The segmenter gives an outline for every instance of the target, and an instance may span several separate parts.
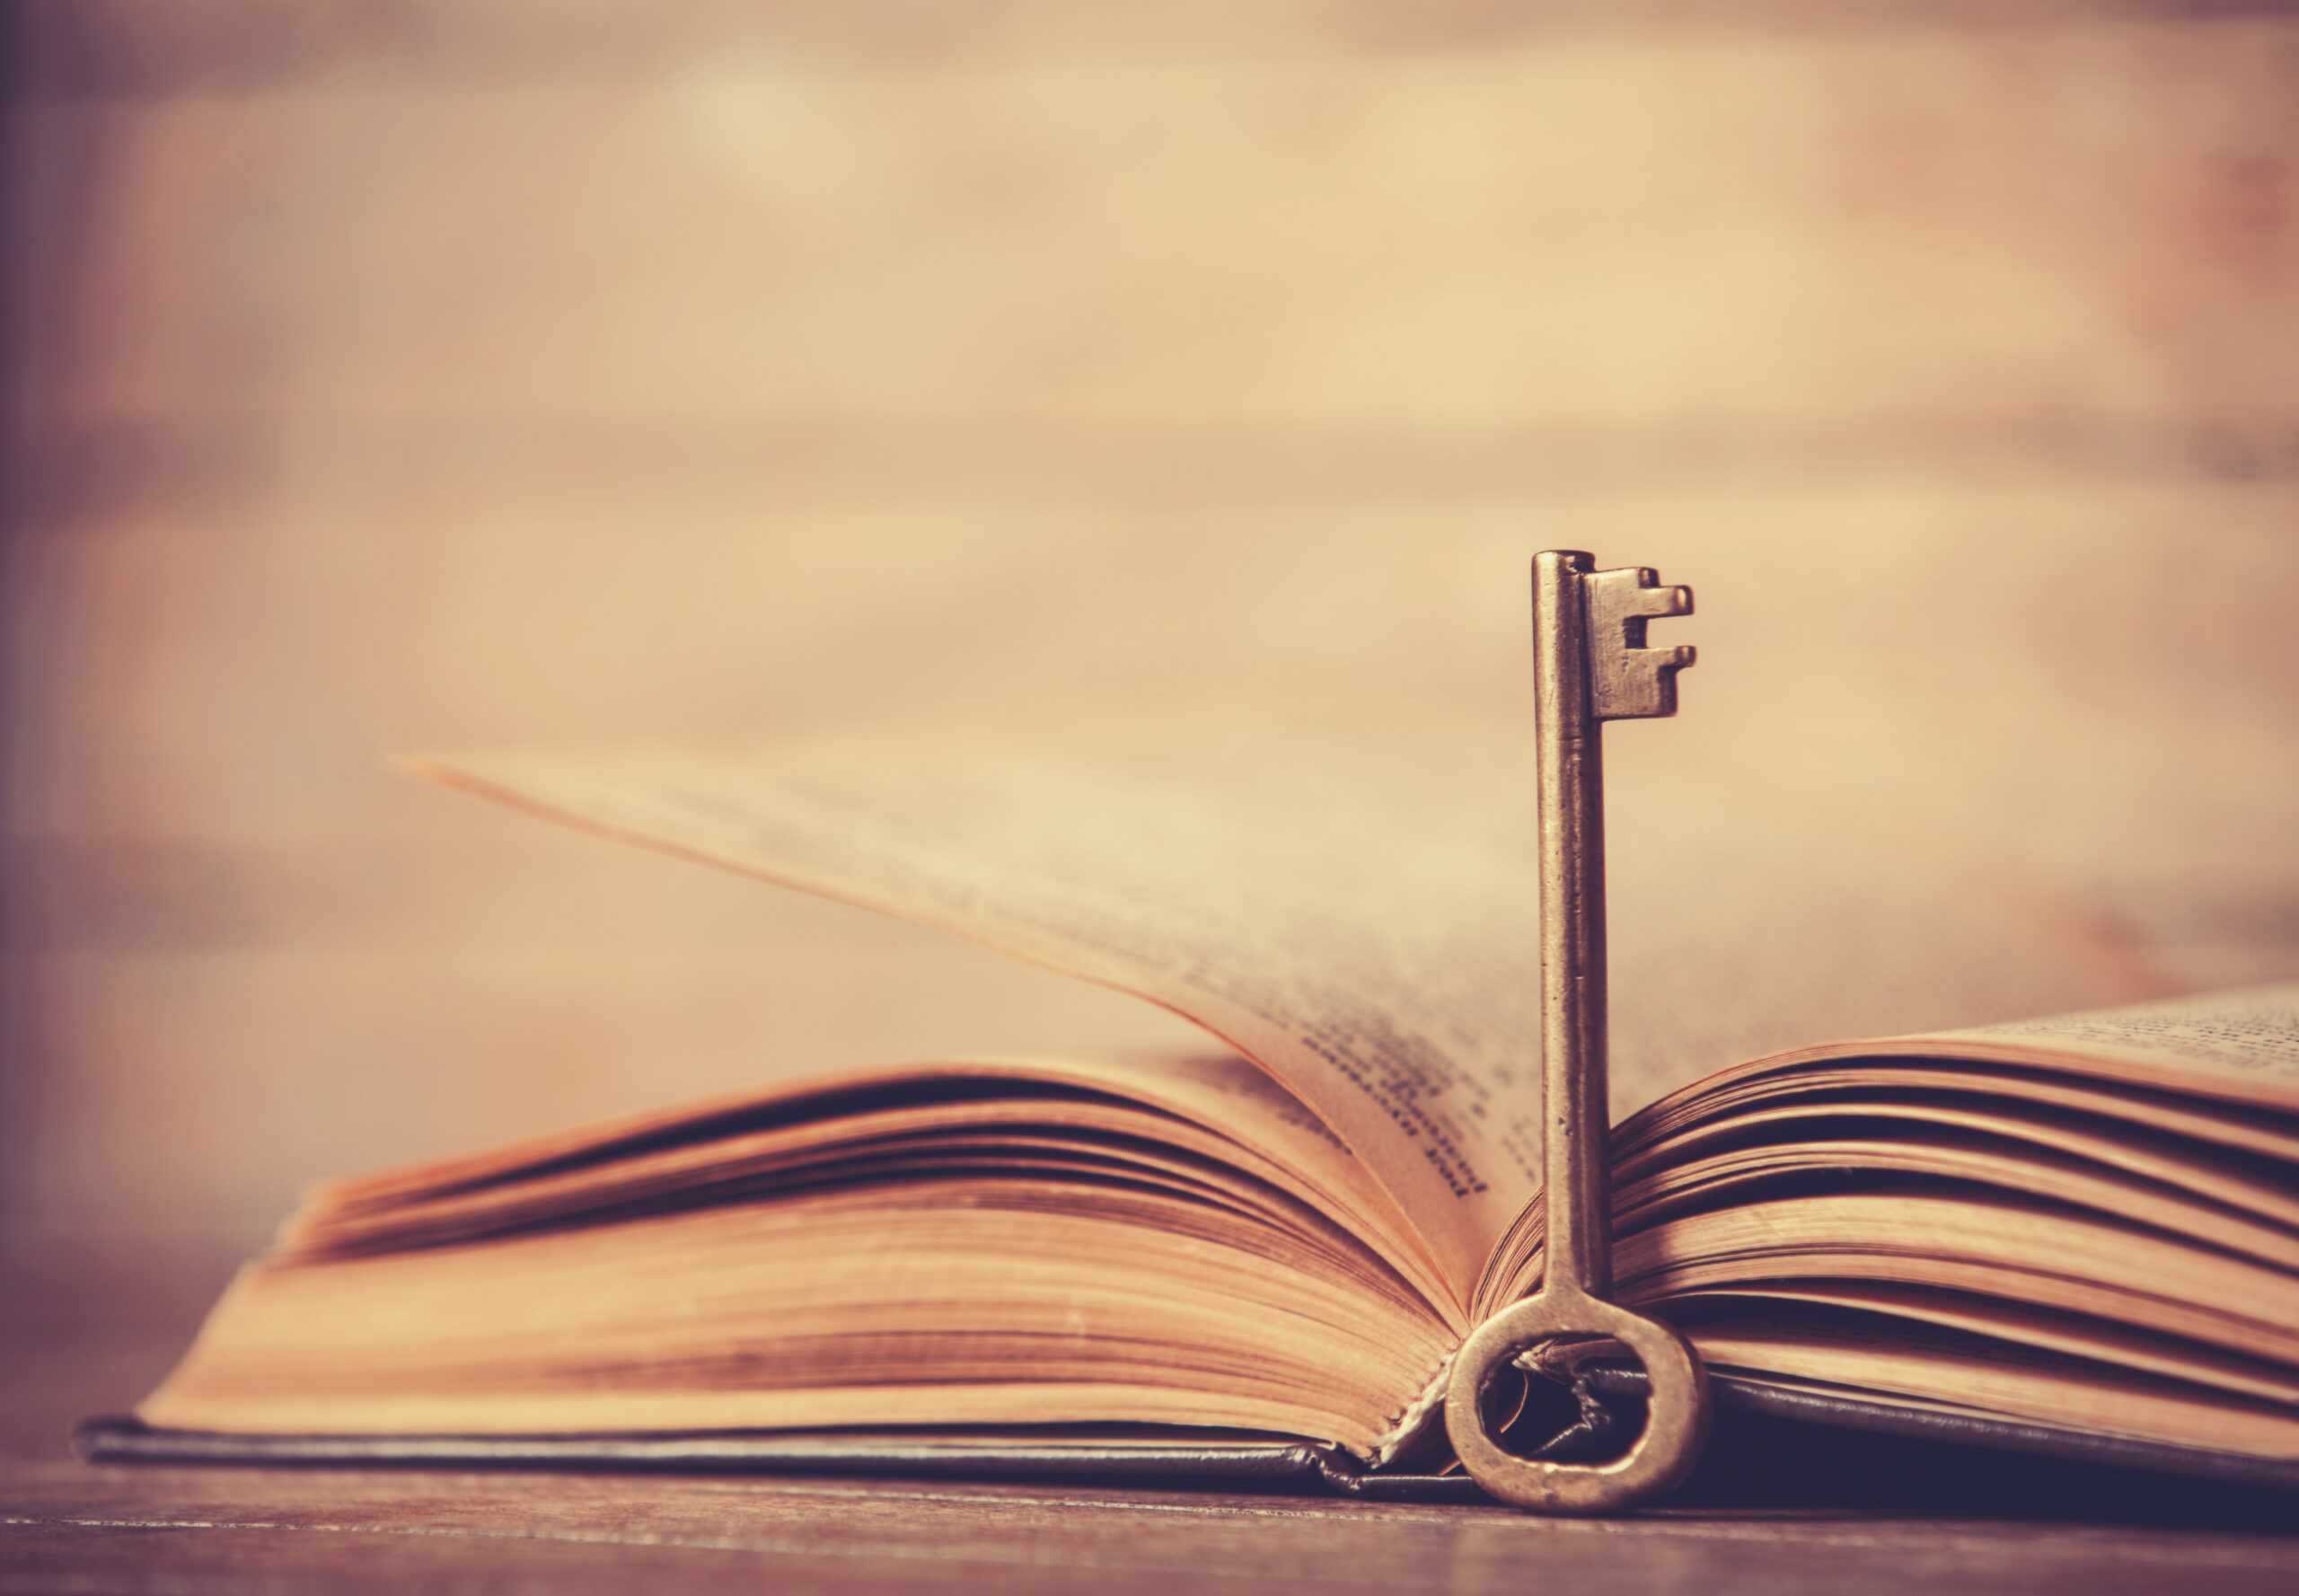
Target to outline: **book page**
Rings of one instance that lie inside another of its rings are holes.
[[[851,739],[742,754],[653,748],[579,754],[517,752],[433,759],[422,768],[440,780],[580,827],[884,910],[1169,1006],[1256,1061],[1318,1115],[1393,1194],[1464,1303],[1492,1247],[1537,1190],[1536,897],[1530,772],[1515,739],[1360,749],[1288,745],[1280,758],[1225,746],[1214,769]],[[2124,972],[2039,917],[1931,873],[1894,879],[1705,799],[1678,798],[1616,827],[1613,877],[1616,1107],[1640,1102],[1755,1051],[1902,1024],[1961,1023],[2128,996]]]
[[[2299,1114],[2299,983],[2286,983],[2030,1019],[1808,1048],[1751,1063],[1732,1075],[1765,1074],[1828,1060],[1863,1058],[1956,1061],[2074,1071],[2110,1080]]]
[[[2299,1100],[2299,982],[2238,991],[2201,994],[2154,1003],[1967,1028],[1952,1036],[1984,1042],[1999,1040],[2021,1047],[2041,1046],[2085,1054],[2108,1054],[2151,1063],[2182,1073],[2192,1072],[2236,1080]]]

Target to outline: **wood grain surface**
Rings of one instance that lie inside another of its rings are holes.
[[[92,1470],[62,1463],[13,1465],[1,1479],[0,1591],[533,1590],[571,1593],[655,1588],[974,1591],[1247,1591],[1283,1584],[1319,1590],[1739,1593],[1961,1592],[2284,1592],[2299,1574],[2299,1547],[2273,1536],[1830,1516],[1669,1515],[1597,1521],[1541,1521],[1500,1509],[1415,1507],[1232,1495],[802,1480],[653,1480],[415,1474]]]
[[[2114,1507],[1940,1517],[1905,1512],[1660,1510],[1606,1521],[1543,1521],[1496,1508],[1368,1503],[1294,1495],[830,1478],[87,1467],[67,1458],[63,1441],[74,1418],[129,1403],[177,1349],[172,1335],[93,1326],[62,1335],[16,1307],[0,1318],[0,1592],[547,1592],[558,1596],[641,1590],[1140,1592],[1262,1590],[1687,1592],[1687,1596],[1794,1596],[1802,1592],[2155,1592],[2176,1584],[2212,1592],[2287,1592],[2299,1578],[2299,1509],[2278,1519],[2273,1502],[2237,1515],[2119,1522]],[[153,1324],[183,1311],[155,1272],[141,1318]]]

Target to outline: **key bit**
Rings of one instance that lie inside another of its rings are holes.
[[[1662,586],[1649,568],[1595,571],[1589,554],[1551,550],[1534,558],[1533,595],[1539,813],[1543,1135],[1544,1275],[1534,1294],[1500,1311],[1475,1331],[1457,1356],[1446,1397],[1447,1428],[1465,1467],[1486,1492],[1516,1506],[1552,1512],[1606,1512],[1652,1496],[1678,1484],[1695,1463],[1708,1430],[1709,1401],[1705,1370],[1687,1341],[1670,1327],[1613,1303],[1601,737],[1604,720],[1674,715],[1676,674],[1695,659],[1690,647],[1648,648],[1647,622],[1693,612],[1689,588]],[[1571,1464],[1520,1457],[1502,1448],[1482,1422],[1485,1391],[1498,1373],[1555,1343],[1618,1341],[1644,1364],[1651,1389],[1646,1425],[1624,1455],[1607,1463]]]
[[[1645,627],[1650,620],[1691,614],[1693,606],[1691,589],[1683,586],[1662,586],[1651,568],[1626,568],[1583,574],[1580,578],[1585,594],[1590,718],[1594,722],[1622,719],[1673,717],[1677,710],[1676,672],[1695,663],[1696,650],[1688,645],[1657,650],[1647,646]]]

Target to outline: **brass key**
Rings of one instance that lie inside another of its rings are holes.
[[[1446,1395],[1447,1430],[1463,1463],[1483,1489],[1512,1505],[1550,1512],[1603,1512],[1669,1490],[1689,1472],[1706,1434],[1710,1406],[1705,1372],[1691,1345],[1673,1328],[1611,1302],[1612,1275],[1601,725],[1607,719],[1673,716],[1676,673],[1694,661],[1692,648],[1648,648],[1647,622],[1692,613],[1689,588],[1659,586],[1654,571],[1636,567],[1596,572],[1589,554],[1551,550],[1534,558],[1533,591],[1539,811],[1543,1129],[1541,1159],[1546,1211],[1544,1275],[1537,1292],[1493,1316],[1470,1336],[1457,1358]],[[1643,1362],[1651,1386],[1646,1425],[1624,1456],[1602,1464],[1572,1464],[1519,1457],[1487,1434],[1482,1417],[1486,1388],[1504,1367],[1531,1368],[1528,1354],[1552,1342],[1619,1341]]]

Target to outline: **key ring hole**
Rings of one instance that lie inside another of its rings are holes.
[[[1563,1336],[1535,1343],[1496,1368],[1481,1395],[1480,1408],[1485,1432],[1502,1450],[1517,1458],[1599,1466],[1625,1456],[1643,1435],[1649,1420],[1649,1380],[1643,1362],[1620,1341],[1602,1336]]]
[[[1475,1482],[1500,1501],[1549,1512],[1607,1512],[1663,1494],[1679,1483],[1696,1460],[1707,1432],[1710,1403],[1706,1376],[1696,1350],[1673,1327],[1616,1304],[1563,1288],[1521,1300],[1488,1318],[1466,1340],[1452,1370],[1446,1399],[1447,1433]],[[1577,1411],[1584,1397],[1611,1422],[1572,1427],[1531,1443],[1538,1452],[1568,1448],[1617,1455],[1567,1460],[1507,1449],[1485,1426],[1482,1400],[1499,1377],[1509,1377],[1528,1352],[1531,1374],[1554,1385],[1553,1372],[1569,1372]],[[1650,1390],[1641,1419],[1627,1398],[1640,1389]]]

